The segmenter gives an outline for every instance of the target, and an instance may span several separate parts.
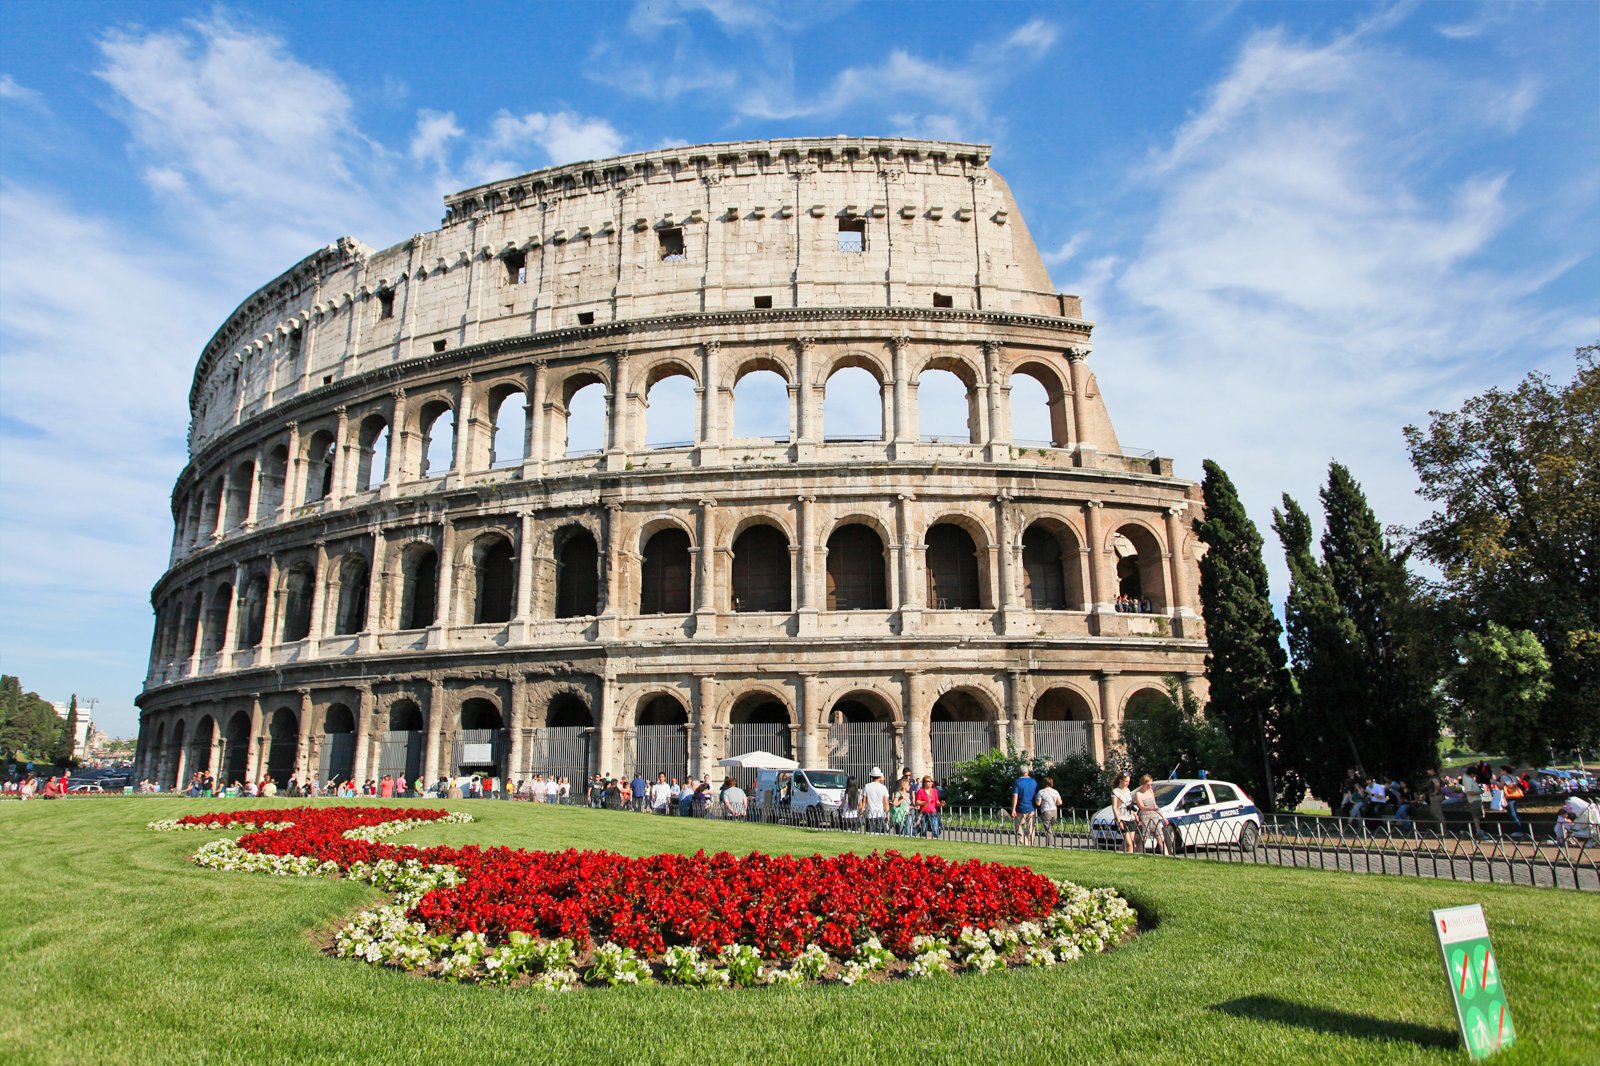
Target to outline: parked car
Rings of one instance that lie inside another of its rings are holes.
[[[1232,846],[1252,851],[1259,845],[1262,822],[1260,810],[1240,786],[1220,780],[1178,779],[1155,782],[1153,789],[1158,807],[1165,818],[1169,851],[1184,847]],[[1094,813],[1091,820],[1091,837],[1096,846],[1120,849],[1124,841],[1114,822],[1112,809],[1109,805]]]
[[[77,793],[81,794],[92,793],[104,793],[105,789],[100,784],[91,782],[71,785],[69,788],[69,793]]]

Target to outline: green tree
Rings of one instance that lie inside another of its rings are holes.
[[[63,732],[62,746],[57,758],[61,761],[71,761],[76,754],[76,741],[79,719],[77,702],[75,692],[70,696],[69,711]]]
[[[1035,778],[1042,778],[1047,768],[1046,760],[1009,748],[1005,750],[993,749],[954,766],[946,783],[946,801],[953,804],[999,805],[1009,807],[1012,789],[1023,767],[1027,767]]]
[[[1326,521],[1319,562],[1310,553],[1310,523],[1303,510],[1287,495],[1273,517],[1292,576],[1286,614],[1299,698],[1292,732],[1303,755],[1313,791],[1323,800],[1335,796],[1345,771],[1354,768],[1377,776],[1413,778],[1437,760],[1439,678],[1443,659],[1429,644],[1430,620],[1416,582],[1407,570],[1407,553],[1386,538],[1360,486],[1343,466],[1334,462],[1320,495]]]
[[[3,710],[3,719],[0,723],[0,753],[8,760],[49,764],[57,760],[61,753],[65,724],[52,705],[36,693],[23,691],[19,678],[11,675],[0,675],[0,706]]]
[[[1600,746],[1600,384],[1599,345],[1578,348],[1574,380],[1561,386],[1540,372],[1528,375],[1514,390],[1491,389],[1451,412],[1431,412],[1427,428],[1406,427],[1405,437],[1423,497],[1435,503],[1436,511],[1411,532],[1418,553],[1440,566],[1442,644],[1464,634],[1485,632],[1488,623],[1534,633],[1550,663],[1550,688],[1541,699],[1523,708],[1522,727],[1529,733],[1516,747],[1530,755]]]
[[[1293,695],[1282,629],[1272,606],[1260,532],[1246,512],[1231,480],[1221,466],[1207,459],[1201,484],[1206,516],[1193,525],[1206,550],[1200,561],[1200,596],[1210,650],[1206,663],[1210,694],[1205,714],[1224,729],[1232,750],[1228,764],[1217,769],[1261,799],[1269,810],[1278,805],[1293,809],[1304,795],[1304,780],[1300,767],[1285,744],[1280,721]]]
[[[1501,753],[1519,762],[1535,762],[1546,754],[1539,717],[1552,688],[1550,662],[1536,635],[1527,630],[1512,630],[1490,621],[1482,632],[1464,634],[1455,642],[1458,659],[1449,677],[1449,691],[1454,703],[1451,719],[1456,731],[1477,751]]]
[[[1140,702],[1138,716],[1125,718],[1122,727],[1122,748],[1107,761],[1127,765],[1136,774],[1148,773],[1159,779],[1175,771],[1180,776],[1199,776],[1202,769],[1218,777],[1223,768],[1231,765],[1232,752],[1228,735],[1221,725],[1203,716],[1198,699],[1182,690],[1177,679],[1168,677],[1165,696]]]

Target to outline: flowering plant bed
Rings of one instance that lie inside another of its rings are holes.
[[[584,983],[611,985],[658,980],[696,986],[781,984],[986,971],[1008,965],[1050,965],[1105,950],[1133,933],[1137,917],[1119,895],[1041,876],[1024,867],[896,853],[830,856],[666,854],[637,858],[601,851],[536,852],[475,846],[416,848],[383,843],[380,838],[430,823],[471,821],[471,816],[423,808],[314,807],[193,816],[150,824],[150,829],[246,829],[244,836],[207,843],[194,856],[201,866],[293,876],[344,876],[367,881],[397,896],[394,903],[361,913],[333,940],[335,954],[449,978],[565,989]]]

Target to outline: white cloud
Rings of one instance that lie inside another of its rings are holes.
[[[457,122],[454,112],[438,112],[424,109],[418,112],[416,127],[409,149],[409,153],[413,161],[430,163],[441,168],[445,162],[445,152],[450,143],[461,136],[463,132]]]
[[[19,83],[9,74],[0,74],[0,101],[24,106],[32,109],[41,110],[46,106],[43,95],[37,91]]]
[[[1074,234],[1054,250],[1043,250],[1040,255],[1048,267],[1053,267],[1061,266],[1076,258],[1086,239],[1086,234],[1080,232]]]

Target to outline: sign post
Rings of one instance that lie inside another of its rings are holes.
[[[1462,1038],[1471,1058],[1480,1059],[1514,1043],[1515,1032],[1506,994],[1500,976],[1481,905],[1473,905],[1435,910],[1431,914]]]

